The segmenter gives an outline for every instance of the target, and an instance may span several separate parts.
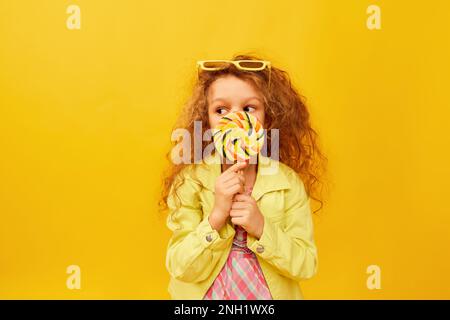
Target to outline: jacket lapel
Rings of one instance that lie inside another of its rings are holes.
[[[259,154],[257,167],[258,166],[256,179],[251,196],[257,201],[266,193],[290,188],[291,186],[287,177],[281,168],[282,164],[278,161]],[[221,173],[221,156],[216,152],[204,158],[204,161],[198,165],[196,172],[197,172],[197,177],[203,185],[206,188],[213,192],[215,189],[215,182]]]

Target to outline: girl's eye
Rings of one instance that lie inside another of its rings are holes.
[[[216,109],[216,113],[218,113],[218,114],[222,115],[226,113],[226,109],[223,107],[219,107]]]
[[[251,106],[246,106],[245,108],[244,106],[244,111],[249,112],[251,112],[255,110],[255,107]]]

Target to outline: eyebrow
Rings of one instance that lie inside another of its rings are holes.
[[[253,97],[249,97],[246,99],[244,100],[247,101],[254,99],[259,100],[261,103],[262,101],[259,97],[255,96],[251,96]],[[219,100],[221,101],[225,101],[228,99],[222,98],[218,97],[220,98],[216,98],[211,101],[211,103],[212,103]]]

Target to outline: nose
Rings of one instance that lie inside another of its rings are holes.
[[[238,106],[232,106],[230,110],[230,112],[236,112],[241,111],[244,109]]]

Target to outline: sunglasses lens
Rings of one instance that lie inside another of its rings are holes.
[[[230,65],[226,62],[214,61],[206,61],[203,63],[203,67],[209,69],[224,69],[228,67]]]
[[[243,68],[254,69],[259,69],[263,67],[264,66],[264,62],[258,61],[241,61],[240,63],[239,61],[239,66]]]

